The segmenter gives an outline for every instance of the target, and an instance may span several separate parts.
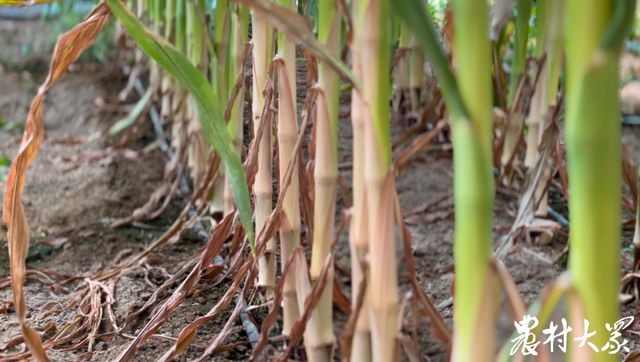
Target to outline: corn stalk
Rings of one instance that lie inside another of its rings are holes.
[[[492,156],[492,117],[491,60],[488,33],[487,3],[482,0],[454,0],[453,5],[455,40],[453,45],[456,58],[456,78],[434,33],[432,21],[419,0],[407,0],[402,2],[392,2],[417,37],[430,61],[438,79],[451,118],[454,148],[454,169],[455,235],[454,250],[456,279],[455,284],[454,303],[456,310],[454,317],[453,361],[493,361],[495,308],[496,297],[495,293],[496,281],[491,265],[492,249],[492,219],[494,196],[494,187]]]
[[[296,45],[286,38],[282,32],[278,32],[278,58],[283,62],[278,65],[278,133],[280,184],[285,183],[285,171],[294,155],[298,133],[296,99]],[[292,254],[294,249],[300,246],[300,235],[301,229],[299,195],[299,177],[292,177],[283,202],[283,213],[280,230],[281,254],[281,266],[285,263]],[[283,334],[288,336],[294,323],[300,316],[296,288],[296,281],[293,275],[285,280],[283,295]],[[279,5],[297,10],[295,1],[289,0],[278,0]],[[298,175],[298,163],[294,163],[293,175]],[[296,269],[295,263],[292,267]]]
[[[532,0],[518,0],[517,5],[517,13],[513,59],[512,57],[511,72],[508,96],[508,107],[513,107],[513,102],[519,81],[525,70],[526,65],[529,24],[529,19],[531,14]],[[513,156],[517,149],[523,129],[524,123],[524,116],[520,106],[517,111],[513,112],[511,118],[505,131],[505,137],[501,162],[503,169],[508,168],[507,164],[512,160],[517,161]]]
[[[548,15],[544,38],[544,50],[546,57],[545,65],[543,69],[545,73],[540,74],[543,80],[540,84],[540,111],[542,126],[538,134],[537,147],[539,148],[542,141],[542,137],[547,126],[546,122],[547,114],[551,107],[557,105],[558,83],[560,70],[564,54],[562,47],[563,31],[562,33],[563,1],[556,1],[547,5],[548,9],[546,10]],[[539,200],[535,216],[547,217],[548,195],[546,191],[546,186],[550,177],[550,170],[548,166],[543,171],[542,177],[538,184],[535,196],[535,200]]]
[[[572,299],[573,325],[582,325],[582,321],[575,317],[579,315],[590,322],[591,328],[599,329],[618,320],[620,312],[617,298],[620,278],[621,220],[621,135],[619,91],[619,63],[622,44],[634,17],[635,1],[566,0],[567,25],[567,86],[565,134],[567,151],[567,166],[571,196],[569,200],[569,212],[571,227],[569,269],[576,292]],[[571,352],[574,361],[619,361],[619,355],[604,352],[596,353],[589,348],[573,348]],[[608,333],[597,333],[589,340],[600,348],[605,345],[610,337]]]
[[[243,71],[243,49],[248,40],[249,14],[249,9],[245,6],[240,4],[232,6],[231,17],[231,39],[230,44],[229,81],[229,89],[233,89],[236,79],[234,78],[239,72]],[[244,103],[244,81],[242,87],[239,91],[238,95],[234,101],[231,111],[229,122],[227,127],[238,155],[242,154]],[[224,215],[226,215],[233,210],[234,200],[231,185],[231,181],[227,174],[225,178]]]
[[[491,59],[488,32],[487,2],[482,0],[455,0],[453,7],[457,80],[461,96],[470,117],[468,121],[453,121],[454,165],[455,236],[454,249],[456,279],[454,301],[456,312],[454,319],[454,342],[452,356],[452,361],[493,361],[494,334],[492,326],[494,322],[493,308],[495,301],[495,278],[490,267],[492,252],[492,218],[494,198],[494,183],[492,169],[492,135],[493,129],[491,79]]]
[[[352,194],[353,204],[349,238],[350,242],[352,289],[352,310],[356,311],[358,299],[362,299],[361,309],[357,319],[352,343],[351,356],[351,362],[366,362],[372,360],[369,309],[369,299],[366,295],[369,286],[364,291],[364,296],[359,296],[361,283],[366,283],[366,257],[368,253],[368,232],[364,178],[365,168],[365,136],[364,132],[365,124],[365,113],[362,95],[356,90],[352,90],[351,101],[351,113],[353,132],[353,151]],[[353,39],[351,52],[353,73],[362,80],[363,67],[362,62],[362,50],[361,31],[357,25],[353,30]],[[352,18],[359,19],[359,4],[357,0],[352,2]]]
[[[390,61],[389,20],[390,2],[386,0],[360,0],[358,6],[359,12],[357,16],[356,25],[360,46],[365,108],[364,136],[365,164],[364,177],[370,260],[368,279],[368,292],[370,315],[372,353],[374,361],[388,361],[393,360],[396,347],[395,339],[398,332],[398,293],[394,235],[393,210],[393,185],[389,103],[391,92],[388,75]]]
[[[337,148],[339,93],[339,78],[337,73],[327,64],[321,61],[318,66],[319,88],[316,106],[316,139],[314,181],[315,188],[314,201],[314,223],[312,256],[310,270],[311,281],[316,281],[319,277],[324,263],[331,251],[331,245],[335,236],[335,220],[336,186],[338,173],[337,162]],[[328,361],[332,359],[334,338],[332,325],[333,319],[332,283],[327,283],[315,310],[318,323],[313,324],[314,344],[309,352],[311,361]],[[333,55],[337,56],[340,51],[340,30],[341,20],[336,0],[327,0],[318,3],[318,40],[326,45]],[[332,281],[334,277],[333,265],[328,270],[327,279]]]
[[[227,0],[217,0],[214,12],[215,21],[214,36],[215,61],[210,62],[211,72],[212,86],[217,88],[217,93],[222,104],[228,104],[230,94],[229,89],[230,75],[229,48],[231,36],[231,12],[229,8],[229,4]],[[224,216],[225,167],[219,167],[213,191],[213,195],[210,210],[213,215]]]
[[[261,122],[267,122],[264,127],[265,131],[259,140],[255,138],[254,142],[259,142],[258,153],[258,168],[254,185],[256,230],[259,235],[272,211],[272,166],[273,146],[271,121],[269,117],[261,120],[261,115],[264,105],[264,98],[263,91],[267,82],[269,65],[272,55],[273,29],[263,14],[253,11],[252,18],[253,64],[253,102],[252,109],[255,134],[260,127]],[[275,242],[272,238],[267,241],[265,255],[259,259],[259,285],[264,287],[268,296],[273,293],[275,286],[276,263]]]
[[[541,125],[541,121],[545,111],[547,111],[542,109],[543,101],[543,89],[545,89],[547,84],[547,77],[541,76],[533,90],[529,112],[528,122],[529,128],[527,138],[527,146],[524,164],[529,168],[533,168],[539,156],[538,149],[538,142],[543,132]],[[536,27],[538,30],[534,55],[536,59],[541,60],[544,54],[545,36],[548,22],[550,5],[547,0],[542,0],[537,2]],[[548,63],[543,60],[540,66],[543,68],[539,71],[541,75],[547,75]]]

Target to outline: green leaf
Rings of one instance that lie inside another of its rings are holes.
[[[120,0],[106,0],[109,6],[116,17],[141,49],[151,57],[163,68],[188,89],[196,103],[198,114],[204,133],[224,163],[231,181],[234,198],[251,247],[254,248],[254,234],[252,220],[252,212],[247,183],[240,158],[236,152],[230,135],[227,130],[218,96],[201,72],[193,66],[187,58],[161,37],[148,30],[130,11]]]
[[[12,160],[5,156],[1,156],[3,157],[0,157],[0,166],[10,166],[12,164]]]
[[[153,87],[149,87],[146,92],[143,96],[129,113],[126,117],[120,120],[109,128],[108,134],[111,136],[115,135],[132,125],[133,125],[149,102],[154,90]]]
[[[1,156],[3,157],[0,157],[0,181],[6,182],[10,169],[11,163],[12,165],[12,160],[5,156]]]
[[[8,131],[17,130],[24,131],[24,123],[16,122],[13,121],[9,122],[6,121],[2,118],[0,118],[0,131]]]

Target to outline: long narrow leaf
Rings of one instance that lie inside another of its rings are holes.
[[[147,29],[130,11],[120,0],[106,0],[114,14],[138,45],[161,66],[188,89],[196,103],[199,117],[204,133],[226,166],[232,185],[232,189],[239,213],[251,246],[254,247],[254,235],[252,223],[252,213],[247,184],[239,155],[235,150],[231,137],[227,130],[218,96],[202,74],[191,63],[186,57],[160,37]]]

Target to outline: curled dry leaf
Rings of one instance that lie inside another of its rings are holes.
[[[27,167],[33,162],[37,155],[44,136],[44,125],[42,117],[42,110],[44,94],[66,71],[71,64],[76,61],[82,51],[91,45],[111,14],[109,8],[106,4],[101,4],[93,10],[87,19],[59,38],[53,55],[49,74],[45,82],[40,88],[31,105],[30,111],[27,119],[20,149],[12,164],[6,184],[4,202],[4,213],[3,218],[8,228],[8,238],[12,287],[18,321],[21,327],[22,334],[30,350],[39,361],[48,361],[38,333],[26,325],[26,312],[27,308],[23,290],[23,284],[25,276],[25,260],[28,251],[29,239],[27,220],[22,207],[21,198],[25,183],[25,175]]]

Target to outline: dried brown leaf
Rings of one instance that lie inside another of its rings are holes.
[[[45,82],[40,88],[31,105],[30,111],[27,119],[20,149],[12,164],[6,184],[4,202],[4,213],[3,218],[8,228],[7,234],[11,261],[11,284],[15,302],[17,320],[20,324],[23,336],[30,350],[39,361],[49,361],[47,357],[38,334],[32,329],[26,325],[26,312],[27,308],[23,291],[23,286],[25,275],[25,259],[28,251],[29,239],[27,220],[22,207],[21,198],[25,183],[25,177],[26,169],[36,157],[44,136],[44,126],[42,116],[42,104],[45,92],[64,74],[69,66],[76,61],[82,51],[91,45],[110,15],[109,7],[102,3],[81,23],[59,38],[52,58],[50,72]]]
[[[156,311],[154,315],[132,342],[116,357],[115,361],[129,361],[142,343],[156,333],[175,309],[189,294],[195,287],[201,276],[201,271],[206,269],[209,265],[219,253],[225,240],[229,234],[235,214],[230,212],[218,225],[214,231],[205,249],[202,253],[198,263],[187,277],[167,301]],[[182,340],[190,338],[191,330],[181,334]]]

